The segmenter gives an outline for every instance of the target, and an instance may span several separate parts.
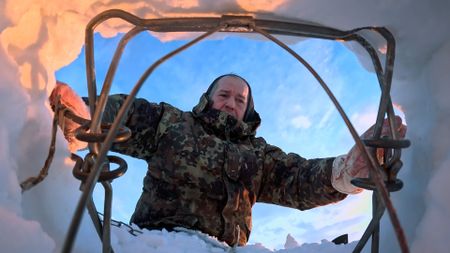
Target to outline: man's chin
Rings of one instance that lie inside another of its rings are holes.
[[[227,112],[229,115],[236,119],[240,119],[239,118],[236,114]]]

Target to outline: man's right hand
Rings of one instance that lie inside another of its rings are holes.
[[[347,155],[337,157],[333,163],[332,182],[333,187],[342,193],[353,194],[359,193],[363,190],[351,184],[351,180],[355,178],[367,178],[369,175],[370,164],[368,164],[362,153],[364,151],[360,150],[356,144],[349,152]],[[394,130],[396,131],[398,139],[404,139],[408,127],[402,123],[402,119],[398,116],[396,116],[394,122]],[[386,118],[383,124],[381,136],[391,136],[390,132],[391,130],[388,120]],[[364,139],[372,137],[374,130],[374,126],[371,126],[360,138]],[[382,154],[377,151],[377,157]],[[378,150],[382,152],[382,149]]]
[[[89,111],[86,105],[82,99],[76,93],[71,87],[64,83],[58,81],[55,87],[52,91],[49,97],[49,102],[51,106],[54,111],[59,97],[59,104],[71,111],[78,116],[86,119],[90,119]],[[86,147],[86,143],[78,140],[75,137],[75,131],[80,125],[72,120],[65,117],[60,118],[58,123],[60,127],[63,131],[66,139],[69,143],[69,150],[72,152],[82,149]]]

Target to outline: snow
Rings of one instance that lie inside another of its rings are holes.
[[[448,130],[450,123],[450,105],[448,101],[450,74],[450,34],[448,29],[450,2],[443,0],[426,1],[412,0],[359,1],[355,0],[333,1],[262,1],[256,5],[244,0],[219,2],[202,0],[180,1],[90,1],[25,0],[21,1],[5,0],[0,3],[0,100],[3,105],[0,109],[0,214],[0,244],[3,252],[59,252],[74,208],[79,196],[79,184],[71,175],[71,163],[66,160],[68,152],[58,148],[48,178],[40,185],[28,192],[22,194],[18,183],[30,176],[36,175],[47,155],[50,136],[51,111],[45,101],[55,82],[54,72],[72,61],[79,53],[83,44],[84,27],[93,16],[106,9],[121,8],[145,18],[167,16],[196,15],[217,15],[224,12],[231,13],[255,12],[257,16],[268,18],[299,19],[312,21],[342,29],[348,29],[369,25],[387,26],[397,39],[397,53],[392,92],[393,100],[403,107],[408,123],[408,137],[412,142],[413,146],[403,152],[404,167],[399,176],[405,183],[405,188],[392,196],[410,245],[411,252],[448,252],[449,243],[447,238],[450,233],[450,198],[447,180],[450,176],[450,140]],[[117,252],[220,252],[224,250],[184,232],[149,231],[137,237],[131,237],[122,229],[113,228],[112,243]],[[85,217],[76,242],[74,252],[99,252],[101,247],[89,220]],[[286,242],[286,249],[279,252],[350,252],[354,245],[336,246],[326,241],[319,244],[303,244],[296,248],[293,237]],[[388,218],[384,217],[382,227],[381,252],[399,252],[398,246]],[[116,22],[109,22],[98,29],[106,36],[112,36],[125,28]],[[272,252],[261,244],[238,248],[238,252]],[[58,135],[57,146],[65,146],[62,136]],[[366,57],[354,49],[362,60]]]
[[[166,230],[158,231],[147,231],[143,234],[136,237],[130,236],[126,228],[122,227],[113,227],[113,241],[114,249],[119,252],[140,252],[144,250],[147,252],[197,252],[224,253],[233,250],[237,253],[270,253],[274,251],[267,248],[260,244],[249,245],[244,247],[231,248],[202,233],[182,232],[167,232]],[[345,245],[335,245],[334,243],[324,240],[320,243],[310,243],[302,244],[300,248],[298,244],[293,238],[288,236],[286,248],[275,252],[292,253],[308,253],[312,252],[319,253],[323,253],[350,252],[356,246],[356,242]]]

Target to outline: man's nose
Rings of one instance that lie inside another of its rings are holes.
[[[235,99],[230,98],[228,100],[227,98],[226,105],[226,106],[230,108],[230,109],[234,109],[236,105],[235,101],[233,100]]]

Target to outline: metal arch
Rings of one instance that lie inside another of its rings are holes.
[[[89,144],[90,151],[97,158],[90,169],[90,173],[83,186],[83,193],[80,198],[63,247],[63,252],[70,252],[72,248],[84,210],[89,203],[94,188],[106,159],[106,155],[113,142],[125,115],[140,88],[148,77],[158,66],[171,57],[216,32],[259,33],[271,40],[289,52],[311,72],[325,90],[343,118],[357,145],[370,165],[372,189],[376,189],[374,193],[374,201],[378,201],[380,205],[374,212],[374,216],[365,233],[374,238],[378,237],[377,230],[382,213],[387,208],[399,242],[402,252],[409,252],[408,245],[396,213],[389,196],[389,192],[382,178],[383,169],[375,154],[377,146],[366,149],[365,142],[374,141],[394,150],[393,155],[386,158],[392,166],[396,163],[398,173],[400,157],[400,148],[408,147],[409,141],[401,147],[388,145],[380,139],[382,123],[387,113],[391,128],[391,141],[397,144],[398,140],[395,129],[394,120],[395,115],[389,93],[390,91],[395,55],[395,41],[392,35],[385,27],[365,27],[347,31],[316,25],[308,24],[256,19],[250,16],[232,16],[226,15],[219,17],[143,19],[124,11],[113,9],[99,14],[90,21],[86,28],[86,65],[90,110],[92,117],[90,124],[91,133],[101,134],[101,119],[114,75],[123,50],[129,40],[139,32],[147,30],[157,32],[206,32],[190,42],[171,52],[151,65],[143,74],[132,90],[121,108],[104,141]],[[287,46],[270,34],[297,36],[344,41],[355,41],[365,48],[372,60],[382,93],[373,136],[372,140],[361,140],[352,125],[345,113],[325,83],[309,64]],[[109,68],[100,96],[97,101],[94,53],[94,44],[93,35],[96,26],[111,18],[119,18],[135,26],[122,38]],[[387,43],[387,50],[385,64],[383,68],[376,52],[369,42],[357,33],[362,30],[371,30],[382,35]],[[110,244],[108,235],[103,234],[103,243]],[[110,245],[103,247],[103,252],[111,252]],[[372,246],[372,252],[378,252],[377,246]],[[110,218],[105,217],[104,223],[110,222]],[[363,241],[367,241],[363,235]],[[364,247],[365,242],[360,247]]]

